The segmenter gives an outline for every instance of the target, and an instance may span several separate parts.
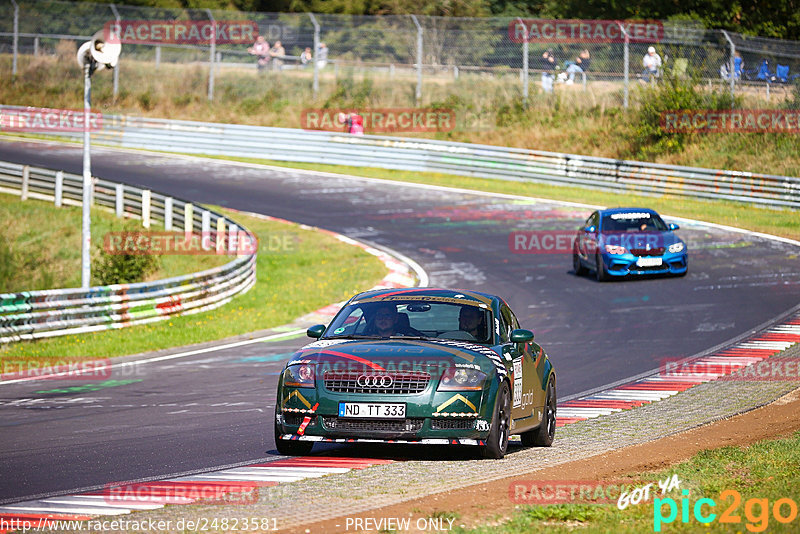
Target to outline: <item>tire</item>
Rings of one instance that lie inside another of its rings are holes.
[[[595,271],[597,282],[604,282],[608,280],[609,276],[606,271],[601,255],[598,252],[596,255],[596,267]]]
[[[274,426],[274,438],[277,450],[281,455],[290,456],[301,456],[309,454],[313,447],[314,443],[310,441],[305,441],[283,440],[279,438],[281,433],[276,420]]]
[[[574,272],[576,276],[580,276],[586,274],[587,270],[583,265],[578,254],[574,250],[573,255],[573,266]]]
[[[535,429],[521,434],[521,441],[524,446],[548,447],[551,446],[554,440],[556,425],[556,416],[557,400],[555,380],[555,376],[551,374],[546,390],[544,413],[541,424]]]
[[[509,438],[511,410],[511,399],[509,387],[507,382],[503,381],[497,393],[491,425],[490,432],[485,445],[481,447],[481,456],[484,458],[495,459],[499,459],[503,458],[507,450]]]

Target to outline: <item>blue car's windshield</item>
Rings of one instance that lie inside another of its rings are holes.
[[[324,338],[365,338],[415,337],[448,339],[487,343],[491,342],[491,313],[489,309],[472,304],[422,300],[377,300],[357,302],[348,306],[341,311],[326,330]]]
[[[629,212],[622,212],[607,214],[602,217],[602,233],[617,232],[644,232],[667,231],[668,227],[664,222],[657,214],[643,211],[639,212],[635,211]]]

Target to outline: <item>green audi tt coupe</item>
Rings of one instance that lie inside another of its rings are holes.
[[[319,324],[308,329],[308,335],[317,340],[294,353],[279,378],[275,418],[275,440],[280,454],[297,455],[309,453],[315,442],[370,442],[465,445],[477,446],[484,458],[502,458],[506,452],[510,434],[520,434],[524,446],[551,446],[556,427],[556,375],[544,349],[534,342],[532,331],[521,329],[515,315],[502,298],[480,292],[427,288],[369,290],[351,298],[327,327]]]

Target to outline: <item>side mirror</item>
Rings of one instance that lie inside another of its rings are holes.
[[[307,336],[311,338],[319,339],[322,335],[327,327],[323,324],[318,324],[311,327],[307,329]]]
[[[588,226],[583,229],[585,233],[594,233],[596,230],[596,228],[593,224],[592,226]]]
[[[680,229],[680,227],[678,224],[674,223],[670,223],[669,225],[669,229],[673,231],[676,230]]]
[[[510,338],[512,343],[525,343],[534,340],[534,333],[529,330],[523,329],[516,329],[512,331]]]

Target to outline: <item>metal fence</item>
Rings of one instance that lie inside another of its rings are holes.
[[[104,115],[103,130],[93,135],[94,142],[120,147],[194,154],[231,156],[272,160],[360,166],[423,172],[435,172],[507,180],[578,186],[610,191],[633,192],[648,195],[671,195],[740,201],[757,204],[800,208],[800,178],[736,171],[697,168],[475,144],[369,135],[361,136],[293,129]]]
[[[86,40],[107,23],[122,20],[189,20],[202,21],[245,20],[254,22],[268,42],[282,41],[285,56],[270,63],[276,72],[305,71],[316,94],[321,77],[336,78],[342,71],[367,70],[377,75],[394,76],[405,75],[416,82],[415,98],[424,100],[424,80],[456,79],[471,73],[507,78],[526,99],[531,82],[544,85],[544,52],[550,49],[555,57],[555,82],[569,84],[568,67],[585,49],[592,61],[585,75],[589,84],[607,82],[620,83],[622,104],[627,105],[631,82],[646,80],[642,62],[649,46],[654,46],[663,62],[661,72],[670,71],[679,75],[695,75],[706,80],[730,85],[732,92],[755,83],[765,88],[790,85],[800,71],[800,42],[752,37],[719,30],[709,30],[687,23],[657,23],[661,29],[655,36],[640,38],[624,31],[614,39],[593,35],[567,39],[554,34],[537,34],[521,40],[514,37],[518,29],[544,28],[557,22],[502,17],[470,18],[411,16],[358,16],[299,13],[261,13],[198,9],[151,8],[109,4],[13,0],[11,4],[0,5],[0,51],[14,54],[12,69],[16,72],[18,54],[51,54],[60,39]],[[256,67],[256,58],[247,52],[247,45],[218,43],[201,45],[161,42],[123,45],[123,57],[153,62],[156,67],[162,62],[208,64],[208,99],[214,98],[214,74],[224,67]],[[302,65],[299,59],[304,48],[310,47],[315,59]],[[124,76],[124,59],[114,76]],[[587,88],[582,73],[575,80]]]
[[[176,315],[193,314],[220,307],[237,295],[245,293],[254,285],[256,278],[256,253],[239,256],[225,265],[204,271],[157,281],[103,286],[89,288],[59,289],[0,294],[0,343],[29,340],[119,328],[167,319]],[[182,200],[128,185],[95,178],[93,202],[98,206],[114,211],[118,217],[139,217],[147,228],[154,219],[162,221],[167,231],[202,232],[204,236],[210,236],[210,246],[217,247],[217,236],[223,236],[218,244],[234,250],[242,238],[254,239],[248,230],[222,215]],[[82,176],[59,171],[0,161],[0,191],[53,202],[58,206],[63,204],[82,205]],[[216,232],[210,232],[212,223]]]

